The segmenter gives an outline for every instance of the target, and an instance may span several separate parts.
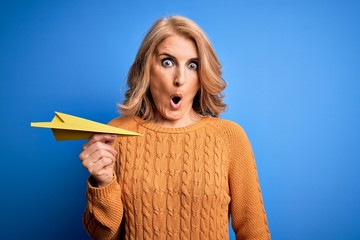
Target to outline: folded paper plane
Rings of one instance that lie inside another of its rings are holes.
[[[97,133],[101,133],[114,134],[122,136],[140,136],[141,134],[134,132],[111,126],[93,121],[63,113],[55,112],[55,116],[51,122],[35,122],[31,123],[31,127],[51,128],[56,140],[74,140],[85,139],[90,138],[93,134]]]

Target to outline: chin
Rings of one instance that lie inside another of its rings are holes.
[[[161,118],[164,120],[173,121],[180,120],[184,117],[184,113],[179,111],[173,112],[175,111],[169,111],[167,112],[166,112],[162,114],[161,113]]]

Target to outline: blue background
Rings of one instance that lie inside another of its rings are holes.
[[[360,193],[359,188],[360,150],[360,4],[356,1],[213,1],[128,1],[27,1],[9,0],[0,2],[0,131],[0,189],[0,239],[88,239],[81,222],[84,207],[87,173],[77,159],[84,141],[55,142],[50,130],[29,128],[32,121],[51,121],[55,110],[106,123],[117,115],[116,103],[122,102],[126,86],[126,75],[144,35],[153,22],[160,17],[177,14],[184,15],[196,21],[207,33],[223,65],[224,78],[227,82],[226,99],[230,109],[221,117],[238,122],[246,131],[253,145],[270,228],[273,239],[360,239]]]

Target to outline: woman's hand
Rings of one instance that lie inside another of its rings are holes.
[[[114,167],[117,153],[113,146],[115,141],[116,137],[115,135],[105,134],[95,134],[90,138],[88,142],[83,145],[83,150],[79,156],[80,159],[83,165],[89,172],[96,181],[96,187],[101,187],[105,186],[111,182],[114,176]]]

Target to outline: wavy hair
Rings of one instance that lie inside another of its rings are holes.
[[[179,16],[174,16],[157,20],[147,33],[136,56],[135,60],[130,69],[128,75],[128,89],[125,95],[126,98],[123,104],[118,104],[119,112],[125,116],[132,116],[136,115],[145,120],[153,120],[155,115],[156,108],[149,89],[150,75],[150,69],[151,61],[158,45],[167,37],[177,35],[184,37],[193,41],[197,49],[199,62],[198,74],[200,83],[200,88],[195,97],[193,103],[193,108],[200,116],[209,116],[218,117],[226,108],[226,104],[223,103],[224,94],[222,93],[226,86],[225,82],[222,78],[221,65],[207,37],[200,27],[194,22],[187,18]]]

